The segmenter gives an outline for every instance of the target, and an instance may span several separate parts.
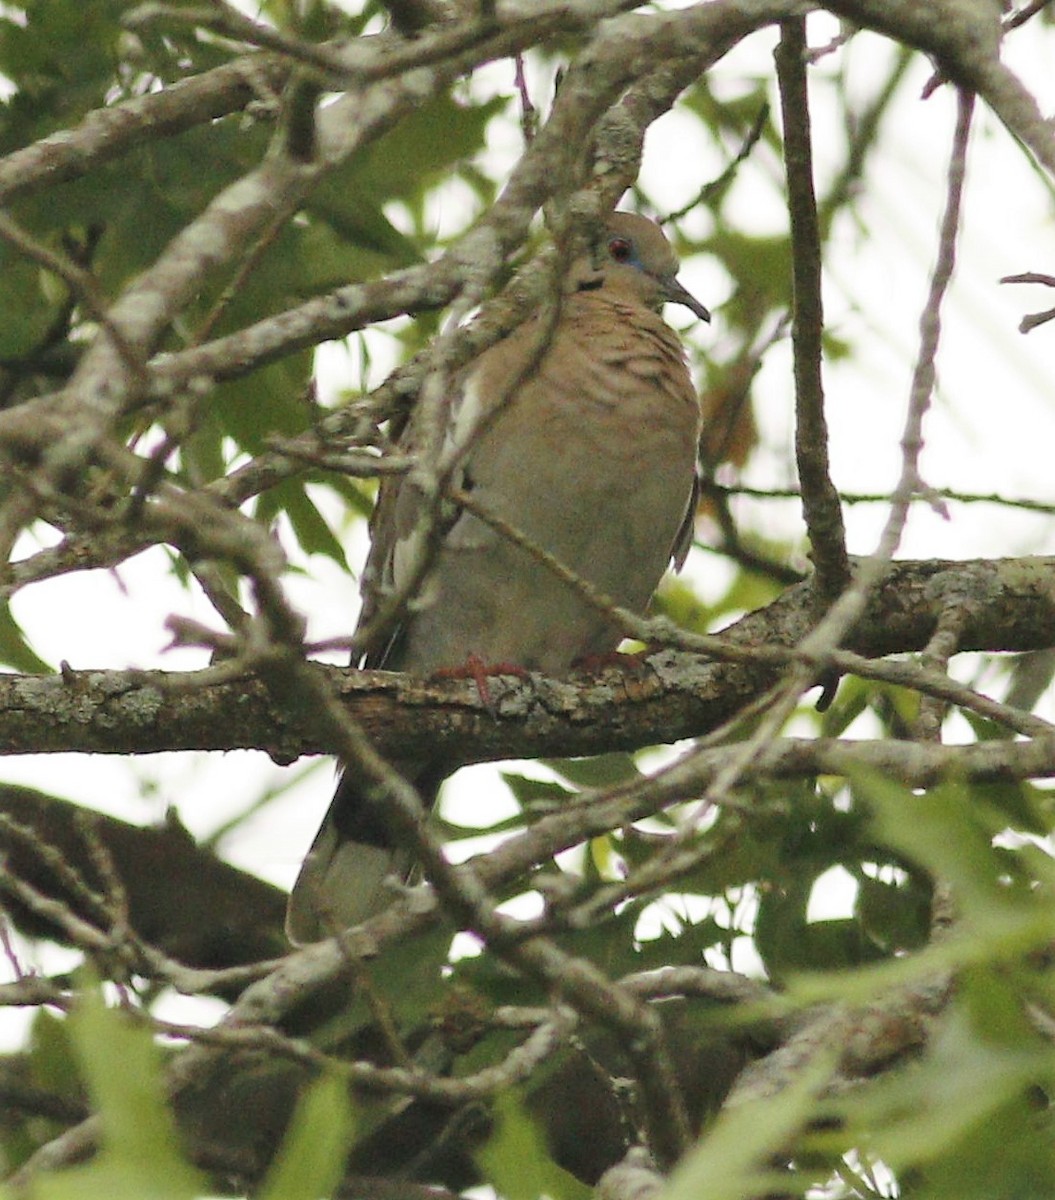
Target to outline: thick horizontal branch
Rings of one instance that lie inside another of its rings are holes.
[[[321,665],[356,719],[383,752],[395,755],[419,749],[423,739],[457,763],[540,755],[582,755],[672,741],[708,732],[773,682],[782,667],[781,653],[801,640],[811,626],[810,587],[802,583],[724,632],[731,648],[749,661],[717,661],[671,650],[655,653],[641,669],[612,669],[598,676],[568,680],[503,678],[492,681],[493,712],[481,703],[473,682],[425,681],[385,672],[367,672]],[[219,671],[192,673],[92,671],[50,676],[0,676],[0,743],[8,753],[60,752],[137,753],[179,750],[262,749],[280,762],[326,751],[311,711],[298,718],[274,707],[262,682],[250,676],[233,679]],[[994,560],[895,563],[845,647],[870,658],[921,650],[926,644],[946,603],[972,599],[960,649],[1026,652],[1055,644],[1055,557]]]

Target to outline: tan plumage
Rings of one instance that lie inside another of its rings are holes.
[[[557,325],[542,358],[508,397],[509,385],[530,361],[536,332],[530,321],[479,357],[452,400],[448,435],[456,441],[499,401],[502,407],[463,459],[463,486],[477,502],[625,608],[643,612],[671,558],[680,566],[691,535],[700,410],[679,339],[657,313],[664,301],[686,304],[706,320],[708,312],[675,281],[676,258],[657,224],[631,213],[612,216],[598,264],[582,261],[572,269]],[[560,675],[581,657],[615,649],[619,630],[546,566],[469,512],[457,511],[450,522],[413,610],[387,645],[366,655],[365,665],[423,675],[475,658]],[[290,938],[301,943],[364,919],[384,904],[383,876],[411,865],[390,842],[383,818],[346,771],[293,891],[287,921]],[[374,610],[379,591],[400,586],[421,514],[420,494],[399,480],[383,488],[374,520],[372,549],[364,582],[364,619]],[[442,780],[457,764],[423,759],[397,764],[431,803]]]

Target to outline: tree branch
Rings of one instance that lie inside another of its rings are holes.
[[[816,574],[817,601],[822,605],[834,599],[849,584],[850,572],[840,500],[830,476],[822,374],[823,311],[821,285],[821,242],[813,180],[811,132],[806,71],[805,18],[794,18],[782,23],[781,42],[775,56],[781,100],[792,251],[793,293],[792,334],[796,406],[795,449],[805,516]]]
[[[688,646],[741,661],[702,661],[698,656],[668,652],[652,656],[648,670],[608,672],[597,679],[573,682],[536,678],[494,687],[498,719],[480,702],[474,684],[464,681],[424,681],[385,672],[366,672],[319,665],[370,738],[387,755],[406,753],[424,738],[459,762],[546,754],[581,755],[671,741],[708,732],[772,683],[811,624],[810,585],[801,583],[715,638],[685,637]],[[165,750],[264,749],[280,762],[326,750],[307,713],[299,726],[269,702],[260,680],[222,666],[201,672],[69,671],[59,676],[0,676],[0,740],[10,752],[144,753]],[[924,649],[951,594],[976,597],[961,640],[961,650],[1024,651],[1046,648],[1055,638],[1055,558],[1026,558],[1001,560],[896,562],[846,644],[849,651],[872,658]],[[911,686],[911,668],[891,666]]]
[[[291,66],[270,55],[246,55],[227,64],[168,85],[163,89],[89,113],[76,128],[57,131],[0,159],[0,204],[6,205],[37,190],[80,177],[136,148],[241,110],[263,96],[274,102],[291,73]]]

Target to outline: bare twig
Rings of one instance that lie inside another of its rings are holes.
[[[1039,515],[1055,515],[1055,504],[1032,498],[1004,496],[998,493],[965,492],[957,489],[928,487],[926,495],[915,495],[912,502],[933,505],[935,499],[967,504],[987,504],[1033,512]],[[707,490],[719,496],[744,496],[762,500],[801,499],[801,491],[791,488],[758,488],[742,485],[725,485],[710,483]],[[890,502],[890,494],[886,492],[841,492],[841,498],[844,504],[885,504]]]
[[[1051,4],[1051,0],[1031,0],[1020,9],[1006,15],[1003,22],[1005,32],[1021,27]]]

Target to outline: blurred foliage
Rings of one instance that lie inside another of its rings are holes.
[[[163,1200],[192,1200],[202,1194],[206,1181],[184,1161],[172,1115],[165,1099],[161,1074],[161,1056],[148,1027],[134,1025],[127,1016],[106,1007],[97,987],[85,982],[76,1012],[67,1024],[79,1072],[101,1126],[100,1150],[87,1164],[42,1180],[33,1191],[45,1200],[86,1200],[107,1195],[116,1200],[137,1200],[148,1195]]]
[[[348,1144],[353,1131],[353,1119],[346,1087],[338,1075],[325,1075],[305,1091],[299,1102],[282,1145],[269,1171],[259,1195],[262,1200],[300,1200],[307,1197],[331,1195],[343,1176]]]
[[[511,1200],[532,1200],[547,1195],[555,1200],[586,1200],[591,1191],[572,1176],[552,1163],[547,1153],[544,1139],[513,1091],[508,1091],[502,1095],[495,1107],[495,1128],[486,1144],[477,1153],[476,1158],[485,1178],[499,1195]]]
[[[772,1046],[771,1013],[691,1000],[662,1012],[701,1134],[665,1193],[676,1200],[812,1193],[832,1197],[903,1194],[917,1200],[1016,1200],[1055,1194],[1049,1099],[1055,1080],[1050,1036],[1053,863],[1041,842],[1052,828],[1051,790],[1030,784],[944,785],[920,794],[862,772],[852,777],[741,786],[725,808],[702,815],[691,841],[693,862],[668,893],[632,896],[589,911],[590,899],[621,886],[669,844],[691,806],[599,836],[517,884],[518,894],[562,883],[561,905],[591,920],[555,922],[553,942],[615,977],[681,963],[746,969],[773,983],[794,1015],[822,999],[860,1005],[892,986],[954,969],[957,990],[922,1048],[849,1092],[827,1095],[823,1084],[841,1048],[825,1045],[791,1088],[713,1116],[738,1069]],[[225,1092],[221,1119],[245,1123],[247,1146],[275,1148],[290,1110],[296,1114],[257,1194],[273,1200],[330,1193],[350,1140],[358,1169],[465,1186],[485,1180],[509,1200],[580,1197],[633,1121],[621,1092],[627,1051],[589,1030],[525,1087],[509,1088],[469,1136],[447,1109],[357,1092],[350,1110],[338,1072],[322,1074],[295,1104],[281,1088],[310,1074],[285,1060],[276,1080],[256,1063]],[[438,250],[436,210],[454,193],[466,223],[498,193],[485,150],[495,122],[514,119],[510,99],[464,82],[411,114],[340,168],[225,277],[207,280],[164,348],[230,332],[329,289],[430,259]],[[767,350],[783,341],[790,296],[788,235],[744,227],[734,205],[741,174],[779,195],[780,132],[769,111],[771,80],[744,76],[738,95],[719,97],[703,79],[680,102],[726,165],[669,228],[682,256],[701,255],[728,285],[720,342],[697,364],[709,424],[704,466],[708,479],[732,477],[765,443],[753,416],[754,382]],[[91,271],[106,299],[115,298],[223,189],[262,159],[275,132],[273,109],[264,104],[141,146],[75,180],[15,200],[10,212],[30,234]],[[11,85],[0,104],[0,155],[77,124],[90,112],[231,61],[232,44],[183,20],[125,23],[131,0],[26,0],[0,8],[0,73]],[[162,1088],[162,1057],[146,1028],[107,1006],[89,981],[73,1014],[37,1013],[17,1067],[22,1084],[100,1114],[104,1149],[92,1162],[46,1180],[34,1195],[65,1198],[200,1195],[205,1184],[184,1158]],[[499,1005],[547,1005],[550,989],[464,947],[453,962],[449,927],[386,948],[367,964],[355,1002],[291,1016],[287,1033],[326,1050],[459,1076],[495,1066],[520,1037],[488,1020]],[[174,469],[181,480],[217,480],[280,435],[299,434],[319,418],[307,350],[218,388],[192,412]],[[5,307],[0,330],[0,407],[62,387],[93,328],[60,281],[0,242]],[[773,600],[785,585],[798,547],[714,501],[701,509],[700,532],[728,583],[707,601],[685,580],[666,583],[657,607],[684,628],[702,633]],[[514,813],[484,828],[444,825],[451,843],[505,835],[595,789],[635,782],[654,760],[649,752],[547,762],[543,781],[508,767],[503,776]],[[320,495],[331,492],[358,521],[368,507],[369,487],[314,467],[256,497],[252,510],[261,522],[277,522],[300,551],[346,566],[343,535]],[[884,109],[904,81],[907,54],[894,55],[863,102],[839,90],[842,165],[819,195],[825,236],[842,216],[857,222],[856,189],[877,150]],[[826,713],[798,712],[797,728],[821,736],[905,736],[919,712],[918,697],[906,690],[849,678]],[[259,11],[286,31],[310,38],[356,36],[379,7],[269,0]],[[14,1169],[75,1119],[39,1112],[0,1123],[4,1163]],[[0,610],[0,663],[22,672],[47,670],[4,605]],[[395,357],[409,357],[438,327],[433,313],[378,337]],[[929,913],[937,879],[957,898],[957,926],[944,942],[932,942]],[[663,213],[665,199],[641,183],[634,198],[646,210]],[[828,358],[853,356],[855,345],[829,333]],[[364,1026],[380,1017],[383,1047],[364,1047]],[[577,44],[571,39],[536,56],[550,67]],[[815,912],[833,877],[841,881],[840,903]],[[126,431],[132,440],[157,432],[147,415]],[[1004,733],[971,717],[979,742]],[[155,994],[123,978],[145,1008]],[[186,582],[188,566],[172,552],[172,574]]]

